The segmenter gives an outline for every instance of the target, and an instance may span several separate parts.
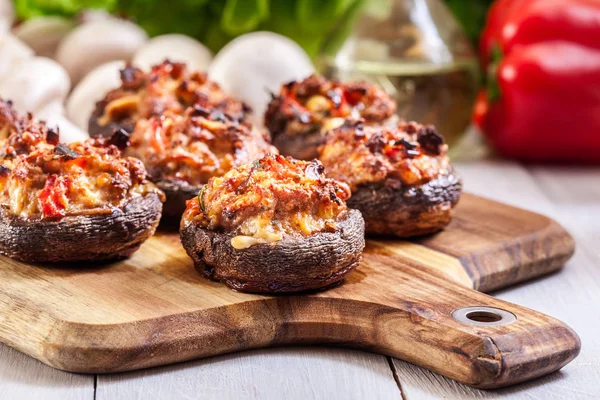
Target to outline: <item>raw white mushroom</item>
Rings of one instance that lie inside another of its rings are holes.
[[[67,34],[74,27],[74,23],[70,20],[62,17],[51,16],[49,17],[40,17],[28,20],[19,25],[13,30],[13,34],[34,50],[37,55],[53,58],[59,43]]]
[[[46,121],[47,126],[52,128],[57,127],[59,132],[59,140],[63,143],[69,143],[77,141],[84,141],[90,137],[87,131],[81,129],[60,113],[55,113],[47,112],[37,115],[38,119]]]
[[[52,101],[48,104],[37,110],[36,115],[37,118],[42,120],[52,115],[65,115],[66,109],[65,111],[64,103],[59,99],[55,99],[57,100]]]
[[[73,83],[75,84],[94,68],[109,61],[118,60],[130,60],[138,49],[147,41],[147,35],[140,27],[128,21],[109,18],[94,21],[81,25],[70,32],[61,42],[57,50],[56,59],[66,68]]]
[[[55,100],[41,109],[36,114],[36,118],[42,121],[45,121],[48,126],[52,128],[58,128],[60,141],[64,143],[70,143],[76,141],[83,141],[89,138],[89,134],[75,125],[64,116],[65,110],[62,101]]]
[[[254,32],[240,36],[225,46],[215,57],[209,69],[209,77],[219,83],[225,91],[235,97],[248,103],[254,110],[254,123],[263,124],[263,115],[270,98],[269,92],[278,93],[281,84],[292,80],[304,78],[314,72],[314,68],[308,56],[301,47],[291,40],[283,36],[269,32]]]
[[[104,10],[98,9],[87,9],[77,14],[77,19],[79,23],[89,23],[95,21],[110,19],[119,19],[116,16]]]
[[[20,61],[12,65],[10,69],[7,71],[5,79],[0,80],[0,96],[7,100],[12,100],[16,109],[22,112],[31,112],[35,113],[54,101],[64,102],[70,89],[70,82],[68,74],[63,67],[51,59],[43,57],[32,57]]]
[[[9,31],[14,21],[15,15],[14,8],[12,0],[0,0],[0,34],[4,33]]]
[[[76,125],[82,129],[87,130],[89,118],[95,107],[96,102],[102,99],[107,92],[121,85],[119,70],[125,67],[125,61],[112,61],[95,68],[82,79],[73,90],[67,100],[66,105],[67,117]]]
[[[21,61],[27,59],[32,58],[34,54],[33,50],[23,43],[22,41],[11,34],[6,33],[4,34],[0,34],[0,81],[4,81],[8,77],[7,74],[10,69]]]
[[[188,36],[180,34],[167,34],[152,38],[137,51],[133,59],[133,65],[147,71],[154,65],[160,64],[166,59],[175,62],[185,62],[190,70],[205,71],[208,67],[212,58],[212,54],[208,48],[198,41]]]

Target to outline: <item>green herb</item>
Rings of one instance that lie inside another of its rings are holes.
[[[252,167],[253,165],[253,169],[260,170],[262,169],[262,164],[260,160],[261,159],[258,159],[254,161],[253,160]]]
[[[14,3],[16,12],[19,18],[24,19],[30,19],[36,17],[48,15],[73,16],[82,11],[88,9],[102,9],[111,12],[116,11],[117,0],[15,0]]]

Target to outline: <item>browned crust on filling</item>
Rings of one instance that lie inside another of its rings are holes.
[[[317,157],[317,147],[321,144],[325,131],[338,125],[340,120],[363,118],[367,124],[381,124],[391,119],[396,111],[396,105],[390,96],[377,86],[363,82],[343,84],[336,81],[329,81],[319,75],[313,75],[301,81],[292,81],[282,86],[279,95],[273,97],[265,114],[265,124],[273,136],[273,142],[280,150],[282,154],[301,159],[311,159]]]
[[[367,233],[408,237],[436,232],[446,226],[451,220],[453,207],[457,204],[462,190],[461,181],[446,156],[447,147],[434,127],[411,123],[400,123],[397,127],[365,126],[361,121],[353,122],[349,121],[339,128],[328,132],[324,145],[320,149],[320,157],[330,176],[348,184],[353,192],[347,206],[361,210],[365,219]]]
[[[226,95],[216,82],[208,80],[207,74],[188,70],[184,64],[167,61],[152,67],[151,71],[146,73],[130,65],[121,71],[121,86],[109,92],[103,99],[98,102],[90,118],[89,125],[90,135],[95,136],[99,135],[108,137],[117,129],[122,128],[129,132],[133,130],[138,120],[168,114],[181,115],[188,107],[196,105],[207,109],[220,111],[228,114],[240,121],[246,120],[251,111],[248,106]]]
[[[167,198],[164,209],[164,215],[179,218],[185,208],[185,201],[197,195],[199,190],[210,178],[223,175],[233,168],[253,161],[270,153],[277,153],[277,149],[270,144],[266,132],[237,122],[230,116],[217,111],[210,111],[196,106],[190,108],[182,115],[168,115],[138,121],[135,128],[128,139],[128,146],[124,154],[140,159],[148,170],[150,177],[165,193]]]
[[[182,220],[182,226],[188,224],[198,224],[211,230],[234,231],[238,234],[271,240],[275,240],[285,234],[300,233],[307,236],[319,231],[334,231],[336,222],[347,210],[345,202],[350,194],[347,185],[325,177],[322,164],[317,159],[310,162],[291,159],[276,155],[269,155],[251,163],[235,168],[223,176],[211,179],[199,194],[198,198],[188,202],[187,209]]]
[[[142,163],[136,159],[121,157],[118,147],[110,141],[101,139],[72,143],[68,145],[58,143],[58,132],[49,129],[30,115],[11,114],[10,103],[0,102],[0,131],[9,134],[0,138],[0,244],[0,254],[31,262],[101,260],[125,257],[137,249],[145,239],[153,234],[161,215],[163,193],[146,180],[146,173]]]

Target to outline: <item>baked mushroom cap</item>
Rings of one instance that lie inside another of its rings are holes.
[[[353,193],[347,204],[352,208],[359,209],[365,220],[366,232],[370,234],[391,235],[404,238],[418,236],[437,232],[449,224],[452,218],[452,210],[458,202],[462,189],[462,184],[459,176],[451,169],[448,173],[440,176],[419,186],[395,188],[384,184],[372,184],[360,185]]]
[[[348,186],[324,177],[322,165],[318,161],[306,162],[270,155],[251,164],[238,167],[222,177],[212,179],[201,191],[198,198],[189,201],[181,223],[181,238],[184,247],[194,262],[195,267],[207,278],[223,282],[233,289],[249,292],[274,293],[295,292],[322,288],[338,282],[359,263],[364,245],[364,221],[359,211],[347,209],[345,202],[349,194]]]
[[[169,224],[179,225],[181,217],[185,210],[187,201],[196,197],[204,185],[191,185],[187,182],[179,180],[162,179],[155,182],[155,183],[158,188],[164,192],[165,196],[165,201],[163,204],[163,221]]]
[[[377,86],[364,82],[342,84],[336,81],[329,81],[322,76],[312,75],[301,81],[292,81],[282,86],[279,95],[275,96],[269,104],[265,116],[265,125],[272,134],[274,145],[280,150],[281,154],[299,159],[310,160],[318,156],[318,147],[322,144],[324,135],[327,130],[338,127],[347,119],[354,119],[363,118],[367,124],[382,124],[391,119],[395,119],[396,104],[388,94]]]
[[[188,70],[184,64],[167,61],[151,68],[150,72],[146,73],[130,65],[121,70],[121,86],[107,93],[103,99],[98,102],[90,117],[88,130],[91,136],[111,136],[116,129],[123,129],[129,132],[133,130],[138,120],[166,114],[181,115],[187,108],[195,105],[211,110],[217,110],[227,114],[240,121],[246,120],[252,110],[247,105],[226,95],[217,83],[208,80],[207,74]]]
[[[126,257],[136,250],[155,230],[161,215],[163,193],[147,180],[143,164],[138,159],[122,158],[117,145],[108,140],[100,139],[72,143],[68,145],[58,143],[58,132],[51,130],[30,115],[22,116],[15,114],[9,103],[0,102],[0,217],[0,254],[30,262],[102,260]]]
[[[452,210],[459,200],[462,189],[461,180],[446,156],[447,146],[433,126],[425,126],[415,123],[401,123],[396,126],[365,126],[362,121],[347,121],[344,125],[327,133],[326,141],[320,148],[320,157],[330,176],[349,185],[353,195],[348,201],[348,206],[360,210],[365,220],[367,233],[403,237],[417,236],[439,231],[451,221]]]
[[[27,262],[65,262],[110,260],[128,257],[139,248],[144,241],[153,235],[160,220],[162,205],[159,195],[155,193],[150,193],[142,197],[133,198],[122,207],[113,209],[110,213],[102,212],[76,216],[68,216],[58,220],[34,220],[12,216],[0,208],[0,254]]]
[[[163,209],[163,215],[168,218],[176,218],[178,223],[185,208],[186,201],[196,196],[201,188],[210,178],[223,175],[234,167],[249,163],[270,153],[278,152],[269,142],[268,134],[263,130],[253,128],[220,111],[211,111],[198,106],[187,108],[183,115],[166,115],[138,121],[135,128],[126,140],[128,144],[124,151],[126,155],[140,159],[147,168],[150,178],[166,195],[166,202]],[[115,136],[128,134],[124,130],[116,131]]]
[[[217,232],[191,224],[181,230],[182,244],[194,262],[195,268],[207,278],[225,283],[230,288],[245,292],[264,293],[286,293],[312,290],[327,287],[340,281],[359,264],[361,255],[365,245],[364,236],[364,222],[359,210],[348,210],[346,217],[338,222],[338,229],[334,232],[318,232],[306,237],[299,234],[286,236],[282,240],[271,243],[259,243],[245,249],[237,249],[232,246],[232,240],[237,234],[230,232]]]

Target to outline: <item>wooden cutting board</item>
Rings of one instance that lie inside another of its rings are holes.
[[[258,347],[294,344],[322,343],[361,348],[400,358],[472,386],[490,388],[508,385],[547,374],[560,368],[577,356],[581,344],[577,335],[562,322],[545,315],[477,292],[499,288],[556,270],[573,254],[574,244],[567,232],[552,220],[533,213],[467,194],[461,200],[452,223],[444,232],[411,242],[396,240],[368,240],[362,264],[339,286],[318,293],[290,296],[266,296],[237,293],[221,284],[205,280],[195,270],[180,244],[177,233],[160,232],[146,243],[131,259],[113,264],[66,266],[31,266],[0,257],[0,340],[56,368],[74,372],[101,373],[132,370]]]

